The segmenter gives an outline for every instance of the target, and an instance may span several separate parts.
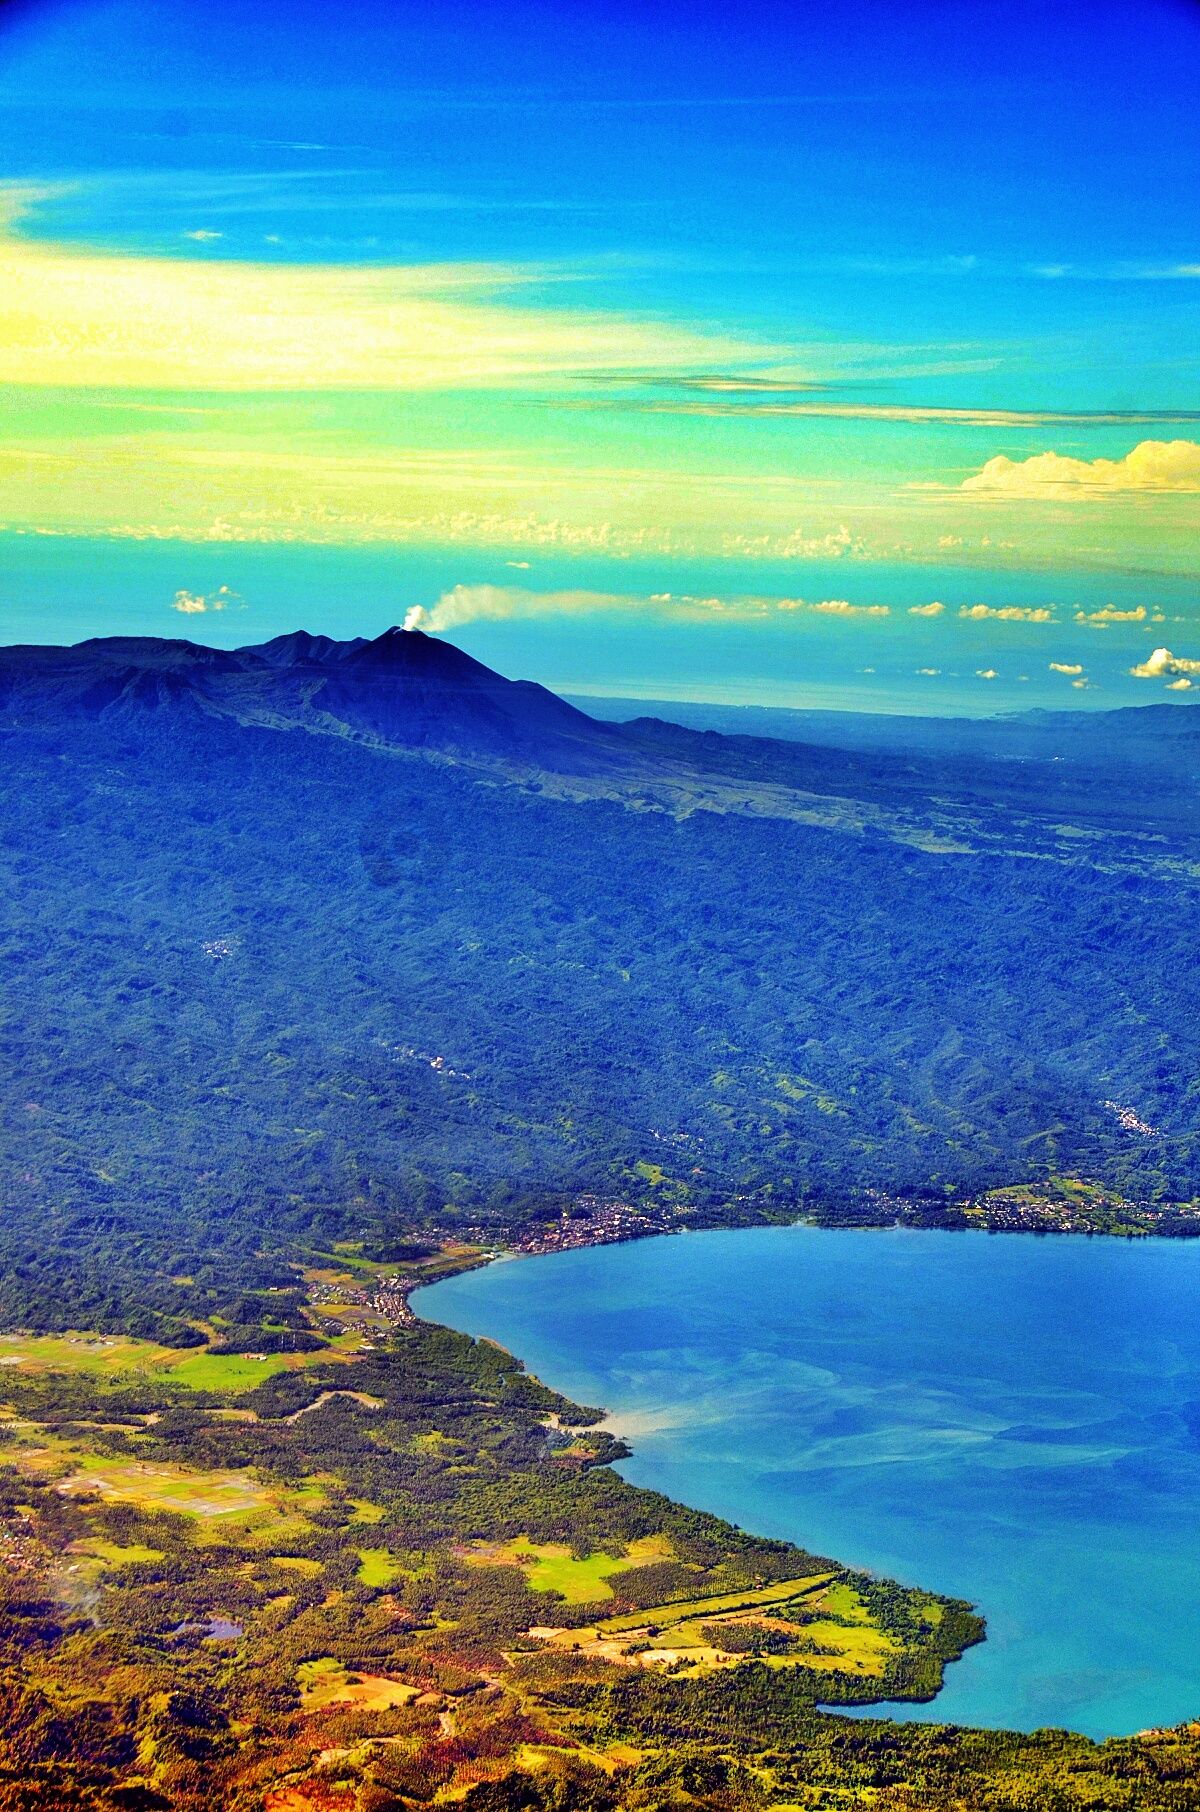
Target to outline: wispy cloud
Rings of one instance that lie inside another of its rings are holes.
[[[702,401],[686,398],[632,398],[621,404],[572,401],[572,408],[622,407],[648,413],[718,417],[801,418],[883,421],[953,427],[1133,426],[1200,422],[1200,411],[1168,408],[1120,411],[997,408],[909,403],[864,402],[825,396],[785,401],[764,399],[763,392],[823,389],[825,384],[723,378],[690,378],[683,388],[726,393],[744,393],[739,400]]]
[[[963,492],[986,492],[1028,498],[1122,492],[1200,493],[1200,442],[1184,439],[1165,441],[1149,439],[1139,443],[1120,459],[1083,460],[1049,451],[1016,462],[1003,454],[988,460],[981,470],[961,482]]]
[[[1070,280],[1092,282],[1174,282],[1200,279],[1200,262],[1144,259],[1116,261],[1102,264],[1087,264],[1044,262],[1025,266],[1027,274],[1044,280],[1055,281]]]
[[[525,385],[612,369],[655,373],[779,357],[786,349],[687,327],[565,306],[548,307],[513,299],[543,275],[501,265],[305,265],[244,262],[215,257],[177,258],[124,255],[20,238],[13,224],[44,192],[25,189],[5,191],[0,202],[0,382],[114,389],[293,390],[360,389],[382,391],[462,386]]]

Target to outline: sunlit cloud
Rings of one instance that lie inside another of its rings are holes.
[[[999,676],[997,671],[993,668],[976,670],[976,677],[986,681],[995,681]]]
[[[1084,670],[1082,664],[1074,663],[1051,662],[1047,664],[1050,671],[1066,676],[1081,676]]]
[[[12,224],[40,193],[24,188],[5,194],[0,237],[0,382],[102,388],[237,390],[413,389],[537,382],[613,369],[654,372],[763,357],[783,350],[728,336],[568,306],[547,307],[513,299],[536,279],[521,267],[493,265],[304,265],[128,255],[20,238]]]
[[[1161,622],[1166,620],[1161,612],[1150,613],[1143,604],[1125,609],[1108,604],[1093,611],[1077,610],[1074,614],[1074,621],[1082,626],[1104,628],[1114,624]]]
[[[1119,459],[1098,458],[1088,461],[1047,451],[1017,462],[1001,454],[987,461],[981,470],[962,481],[961,489],[970,492],[992,492],[1029,498],[1045,495],[1127,492],[1200,492],[1200,443],[1182,438],[1174,441],[1144,440]]]
[[[176,592],[171,608],[180,614],[195,615],[224,611],[232,605],[241,602],[239,594],[223,583],[213,592],[207,595],[196,594],[182,588]]]
[[[945,606],[942,602],[934,600],[928,603],[909,607],[908,615],[923,618],[935,618],[944,614]]]
[[[1155,649],[1145,662],[1133,666],[1130,670],[1132,676],[1139,679],[1188,679],[1190,684],[1191,676],[1200,675],[1200,659],[1178,656],[1166,647],[1160,647]],[[1173,689],[1183,690],[1188,688],[1176,685]]]
[[[1045,624],[1055,621],[1050,608],[1013,606],[992,607],[982,603],[959,607],[958,615],[962,620],[982,620],[989,619],[1007,622],[1020,622],[1038,624]]]

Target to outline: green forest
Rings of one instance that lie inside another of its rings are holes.
[[[542,769],[530,754],[405,745],[378,708],[364,731],[232,713],[153,684],[153,708],[12,707],[0,732],[0,948],[4,960],[0,1254],[0,1551],[3,1555],[1,1812],[397,1812],[449,1800],[479,1812],[878,1807],[883,1812],[1200,1809],[1200,1739],[1191,1728],[1096,1744],[1061,1731],[1006,1734],[838,1715],[838,1708],[936,1696],[945,1667],[986,1634],[978,1608],[879,1580],[629,1486],[613,1468],[622,1445],[498,1349],[422,1323],[407,1306],[413,1285],[497,1252],[689,1228],[800,1219],[1189,1235],[1200,1228],[1199,1029],[1187,986],[1198,870],[1184,785],[1164,781],[1157,829],[1141,825],[1142,784],[1042,763],[841,754],[636,725],[599,741],[545,694],[534,702],[560,739]]]

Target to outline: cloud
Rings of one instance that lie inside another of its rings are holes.
[[[786,348],[610,311],[520,301],[517,294],[547,280],[545,271],[512,265],[308,265],[201,257],[141,256],[22,238],[14,223],[39,197],[38,191],[0,189],[0,384],[210,391],[400,390],[530,384],[608,372],[658,374],[781,356]]]
[[[1145,606],[1141,605],[1124,610],[1114,606],[1105,606],[1092,612],[1087,612],[1081,609],[1074,612],[1074,621],[1082,626],[1103,627],[1116,623],[1144,623],[1149,615]],[[1154,620],[1163,620],[1160,616]]]
[[[222,239],[225,235],[219,231],[208,229],[197,229],[185,232],[182,236],[187,239],[202,243],[206,243]]]
[[[1132,676],[1141,679],[1187,677],[1200,674],[1200,660],[1176,655],[1165,647],[1156,648],[1145,662],[1133,666],[1130,670]]]
[[[871,551],[866,542],[854,534],[845,523],[840,523],[837,528],[823,535],[810,535],[799,529],[783,535],[726,535],[722,549],[728,554],[776,559],[823,559],[844,558],[863,559],[871,557]]]
[[[930,667],[923,667],[916,670],[917,674],[924,677],[934,677],[940,675],[942,669]]]
[[[909,607],[908,614],[918,617],[927,618],[934,618],[942,615],[946,607],[941,601],[932,601],[926,604]]]
[[[958,613],[960,619],[973,620],[993,619],[1009,622],[1024,622],[1042,624],[1054,621],[1051,610],[1044,607],[1025,607],[1015,606],[993,607],[980,603],[969,606],[961,606]]]
[[[855,605],[846,600],[838,599],[823,600],[810,603],[799,600],[780,600],[780,608],[793,608],[806,609],[819,614],[847,617],[885,617],[890,615],[890,607],[886,605]]]
[[[825,418],[878,421],[956,427],[1122,426],[1200,422],[1200,410],[1128,411],[1029,410],[892,403],[868,403],[830,399],[794,401],[752,400],[767,385],[762,382],[693,379],[687,382],[685,388],[747,392],[745,401],[705,401],[654,399],[630,399],[628,403],[599,405],[605,407],[630,407],[640,412],[727,417]],[[801,383],[776,386],[794,391],[815,387]]]
[[[1088,461],[1048,451],[1017,462],[1001,454],[987,461],[980,471],[963,480],[960,489],[969,492],[988,492],[1025,497],[1125,492],[1200,493],[1200,442],[1180,439],[1171,441],[1147,440],[1138,443],[1128,454],[1117,460],[1099,458]]]
[[[1082,664],[1054,662],[1050,662],[1048,666],[1050,671],[1069,676],[1077,676],[1082,675],[1084,670]]]
[[[232,604],[241,602],[240,595],[226,585],[221,585],[216,591],[207,595],[194,594],[183,588],[176,592],[171,608],[182,614],[189,615],[223,611]]]
[[[1192,679],[1186,676],[1182,676],[1168,683],[1167,689],[1172,690],[1187,690],[1192,688],[1193,684]]]
[[[996,680],[999,676],[997,670],[990,668],[986,669],[976,670],[976,676],[984,680],[989,681]]]

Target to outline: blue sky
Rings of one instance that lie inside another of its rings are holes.
[[[1195,589],[1200,523],[1200,8],[1185,4],[792,6],[368,6],[80,4],[11,7],[0,33],[0,386],[0,635],[57,639],[118,628],[246,640],[289,626],[368,631],[451,593],[459,601],[426,619],[502,667],[580,688],[968,710],[1185,696],[1200,646]]]

